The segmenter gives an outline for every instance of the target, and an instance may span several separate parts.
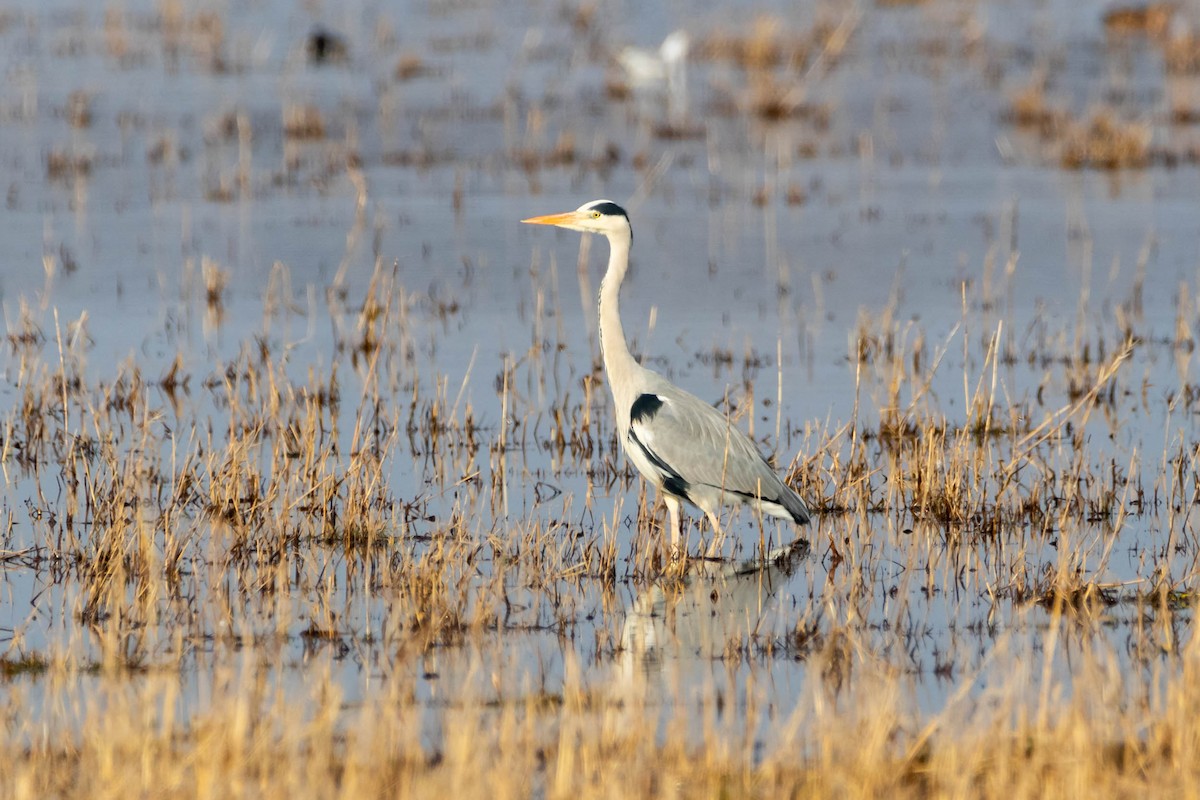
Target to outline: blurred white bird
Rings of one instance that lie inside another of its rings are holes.
[[[616,56],[617,61],[624,71],[631,86],[635,91],[652,89],[665,88],[669,116],[674,120],[686,116],[688,100],[687,95],[687,61],[690,44],[690,38],[684,30],[676,30],[666,37],[656,52],[630,46],[623,48]]]

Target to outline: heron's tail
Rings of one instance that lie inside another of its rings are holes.
[[[779,502],[788,512],[797,524],[806,524],[810,521],[811,515],[807,506],[797,493],[784,483]]]

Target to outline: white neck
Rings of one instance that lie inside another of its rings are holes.
[[[629,410],[625,407],[633,399],[618,397],[618,387],[632,387],[632,379],[641,369],[629,350],[619,313],[619,292],[627,271],[631,240],[631,233],[613,233],[607,237],[610,247],[609,263],[601,284],[599,295],[599,328],[602,356],[610,387],[618,407],[618,417],[622,418]]]

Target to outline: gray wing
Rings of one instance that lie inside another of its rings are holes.
[[[748,437],[722,414],[696,397],[676,389],[665,387],[656,392],[644,393],[636,398],[631,409],[630,445],[641,448],[647,458],[663,475],[664,487],[687,498],[687,487],[701,485],[752,498],[758,498],[783,505],[797,520],[808,517],[807,510],[796,494],[780,480]]]

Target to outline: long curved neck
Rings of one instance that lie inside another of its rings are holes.
[[[599,328],[602,357],[611,388],[615,398],[618,387],[629,386],[629,380],[640,368],[628,347],[619,313],[619,292],[628,268],[631,237],[630,233],[608,235],[610,250],[608,267],[601,283],[599,295]]]

